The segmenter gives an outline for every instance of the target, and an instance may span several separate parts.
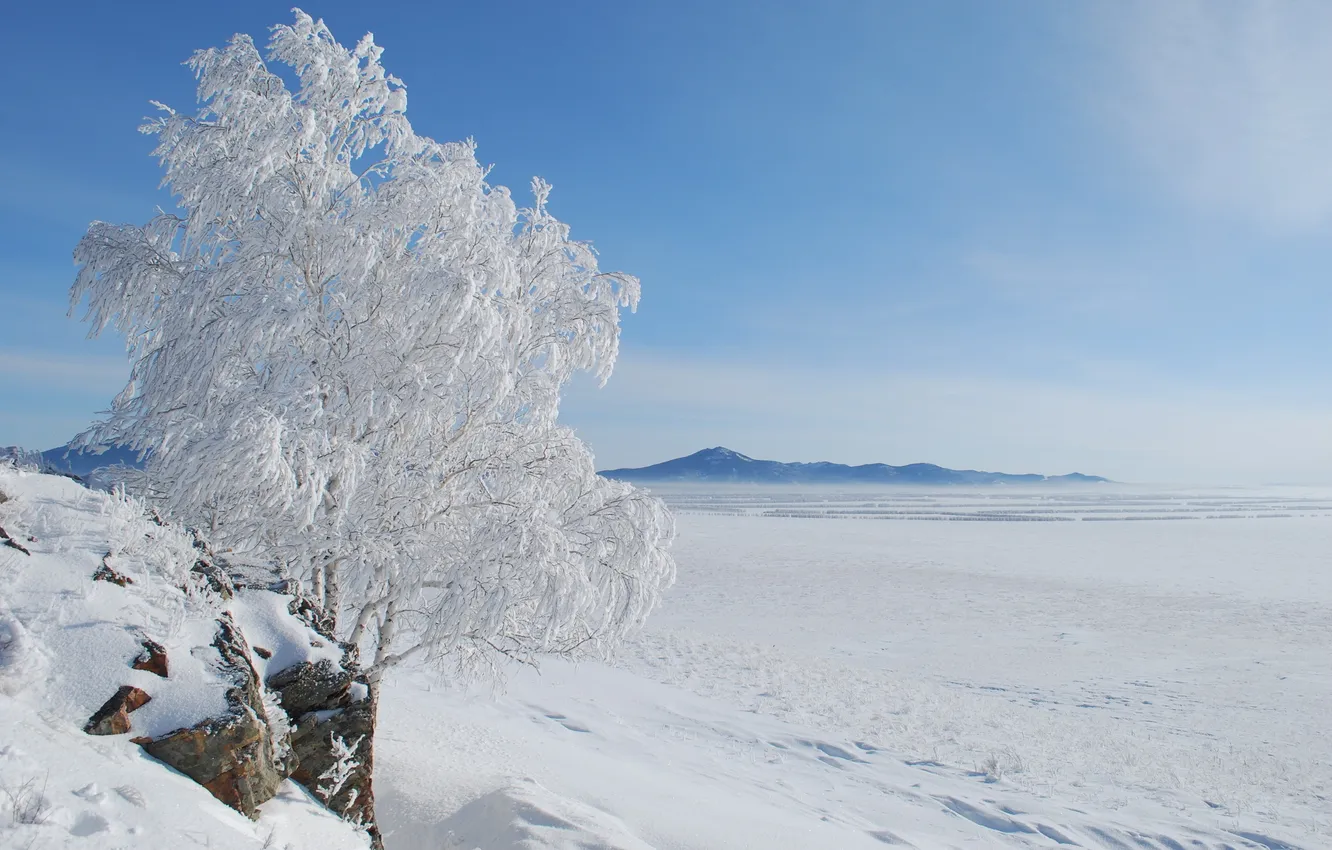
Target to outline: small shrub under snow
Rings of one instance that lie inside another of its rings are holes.
[[[47,780],[30,777],[22,781],[15,783],[0,780],[0,799],[6,808],[11,826],[44,824],[50,815],[52,806],[46,795],[47,787]]]

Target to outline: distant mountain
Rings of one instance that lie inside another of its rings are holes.
[[[45,465],[49,470],[84,477],[98,469],[111,466],[127,466],[133,468],[142,468],[143,464],[138,457],[138,452],[122,446],[112,446],[99,453],[92,450],[72,449],[66,445],[40,452]]]
[[[124,466],[137,469],[143,466],[136,451],[120,446],[113,446],[100,451],[73,449],[66,445],[40,452],[13,446],[0,448],[0,461],[11,460],[23,465],[30,465],[49,473],[71,475],[81,478],[86,478],[96,471],[110,467]]]
[[[872,464],[853,466],[828,462],[792,463],[755,459],[723,447],[715,447],[646,467],[605,470],[599,473],[605,477],[639,483],[685,482],[815,484],[961,485],[1076,483],[1097,483],[1109,481],[1102,477],[1073,473],[1065,475],[1015,474],[949,469],[932,464],[918,463],[899,466]]]

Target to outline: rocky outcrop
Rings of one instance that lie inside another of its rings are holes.
[[[258,676],[249,659],[249,646],[228,614],[218,620],[218,632],[212,645],[219,653],[222,668],[235,684],[226,693],[228,711],[224,714],[144,743],[144,749],[151,755],[194,779],[210,791],[217,799],[248,816],[255,817],[259,805],[273,797],[292,765],[278,755],[271,735]]]
[[[377,714],[372,690],[357,665],[354,649],[342,643],[342,661],[338,665],[326,659],[316,663],[304,662],[286,668],[268,677],[267,686],[276,693],[291,726],[291,747],[297,764],[290,777],[311,791],[331,810],[366,829],[374,847],[382,850],[383,843],[376,823],[372,777],[374,728]],[[291,596],[288,611],[334,645],[338,645],[331,617],[311,599],[303,594],[297,582],[286,580],[268,585],[268,589]]]
[[[234,597],[236,588],[220,561],[208,544],[196,530],[193,534],[193,544],[198,555],[195,563],[190,570],[191,579],[200,590],[224,600],[229,600]]]
[[[142,650],[132,663],[131,668],[152,673],[162,678],[168,678],[169,674],[168,660],[165,648],[160,644],[144,636],[141,640]]]
[[[343,667],[324,660],[318,663],[301,663],[270,676],[267,685],[279,694],[283,709],[291,719],[291,746],[298,763],[291,777],[324,801],[326,806],[346,819],[365,826],[376,848],[382,846],[375,820],[372,777],[373,767],[373,742],[376,713],[368,684]]]
[[[148,754],[197,781],[222,802],[253,818],[259,806],[274,796],[283,780],[289,777],[302,785],[334,812],[365,829],[375,848],[383,849],[375,818],[372,780],[375,707],[371,689],[356,665],[355,653],[344,645],[341,664],[329,659],[292,665],[261,682],[251,657],[270,659],[277,654],[266,647],[251,647],[230,614],[220,616],[213,644],[222,674],[232,682],[225,695],[227,710],[222,714],[162,736],[133,738]],[[256,587],[290,596],[288,611],[324,638],[310,640],[314,647],[338,647],[330,618],[291,581],[274,581],[272,573],[256,567],[246,572],[218,557],[197,533],[194,542],[196,554],[185,589],[221,606],[235,599],[238,589]],[[93,734],[117,734],[130,731],[128,715],[138,697],[123,688],[88,724]],[[170,671],[165,647],[141,634],[141,651],[129,665],[167,679]],[[134,582],[110,566],[109,553],[93,578],[125,586]],[[147,701],[148,695],[137,689],[130,689]]]
[[[93,714],[85,726],[84,731],[92,735],[116,735],[128,733],[131,728],[130,713],[148,703],[152,699],[147,693],[136,687],[126,685],[119,688],[116,693]]]
[[[350,703],[349,692],[353,674],[327,659],[314,664],[307,662],[297,664],[270,676],[266,684],[278,694],[282,707],[294,722],[311,711],[339,709]]]
[[[292,600],[288,605],[288,611],[307,625],[317,633],[335,643],[334,619],[322,607],[303,593],[297,582],[288,579],[271,586],[270,590],[292,596]]]

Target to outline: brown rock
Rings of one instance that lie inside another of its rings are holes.
[[[103,557],[101,566],[95,571],[92,577],[94,581],[105,581],[123,587],[134,583],[132,579],[120,573],[110,566],[108,561],[111,556],[110,551]]]
[[[98,711],[94,713],[85,726],[83,731],[93,735],[117,735],[129,732],[131,727],[129,714],[149,702],[151,698],[147,693],[136,687],[126,685],[121,687]]]
[[[267,728],[253,716],[243,712],[209,720],[188,729],[181,729],[143,745],[146,752],[187,775],[206,788],[220,801],[248,816],[255,817],[257,807],[274,795],[282,777],[272,769],[271,749],[267,746]]]
[[[235,591],[234,586],[226,572],[213,561],[199,558],[189,572],[196,583],[204,592],[215,595],[223,600],[228,600],[234,597]]]
[[[382,848],[382,842],[376,825],[373,788],[373,741],[376,722],[376,708],[371,688],[359,678],[353,664],[351,670],[325,659],[316,664],[304,662],[276,673],[268,679],[268,686],[277,691],[283,708],[291,719],[291,747],[298,763],[290,777],[311,791],[331,810],[346,819],[364,826],[370,834],[373,847]],[[335,739],[352,748],[357,766],[341,789],[330,797],[320,788],[328,783],[320,777],[336,763]]]
[[[350,703],[349,689],[353,679],[352,673],[328,659],[324,659],[317,663],[302,662],[275,673],[268,678],[266,685],[278,693],[281,704],[293,723],[298,722],[307,712],[342,708]]]
[[[168,661],[165,648],[158,643],[145,637],[141,640],[142,650],[131,665],[133,669],[146,671],[154,674],[162,678],[168,678]]]
[[[373,828],[375,824],[373,785],[373,739],[375,712],[370,700],[366,699],[339,710],[308,712],[292,729],[291,745],[299,763],[291,778],[317,795],[329,809],[347,819]],[[334,743],[335,737],[354,749],[352,758],[358,763],[346,782],[332,798],[326,799],[319,787],[327,782],[320,777],[335,764]]]
[[[269,731],[258,676],[249,660],[249,646],[228,614],[218,620],[218,631],[213,643],[221,658],[222,668],[234,683],[226,694],[228,712],[185,729],[180,729],[143,745],[147,753],[187,775],[206,788],[219,800],[250,817],[257,817],[257,807],[273,797],[291,767],[277,758]]]
[[[256,655],[263,659],[267,660],[271,659],[273,655],[272,651],[260,646],[256,645],[252,647]]]

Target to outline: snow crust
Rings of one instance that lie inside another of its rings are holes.
[[[246,590],[228,603],[181,589],[196,554],[186,534],[148,521],[136,504],[109,494],[87,490],[73,480],[0,467],[0,524],[32,553],[0,547],[0,847],[43,848],[72,847],[106,850],[128,847],[272,848],[350,850],[368,846],[365,837],[318,805],[296,783],[285,783],[279,796],[262,807],[260,820],[253,822],[216,801],[205,789],[151,758],[128,738],[140,735],[158,736],[224,712],[230,680],[218,669],[218,653],[212,646],[219,616],[226,612],[283,651],[282,660],[320,657],[330,651],[313,645],[318,637],[288,613],[276,594]],[[132,714],[129,735],[94,737],[81,731],[85,722],[122,685],[140,686],[152,700]],[[130,668],[146,636],[166,647],[170,678]],[[133,582],[125,587],[90,579],[109,552],[106,563]],[[24,804],[32,817],[13,817],[17,801]]]
[[[469,803],[436,828],[442,850],[469,850],[474,847],[483,847],[489,850],[531,850],[534,846],[556,850],[653,850],[650,846],[631,834],[623,823],[613,816],[591,806],[554,794],[533,780],[519,780],[510,785],[487,794]],[[403,843],[406,835],[400,835],[394,845]]]
[[[394,679],[384,688],[377,771],[380,816],[394,850],[448,847],[637,847],[631,839],[658,850],[1019,847],[1156,848],[1319,848],[1332,846],[1327,707],[1332,701],[1331,492],[1198,492],[1165,496],[1121,491],[1090,502],[1075,494],[1003,503],[1017,511],[1068,510],[1071,522],[854,522],[784,516],[689,514],[680,517],[679,582],[641,636],[624,649],[617,667],[550,663],[514,674],[504,691],[442,687],[425,674]],[[1200,507],[1216,518],[1185,522],[1077,521],[1145,510],[1158,514]],[[833,501],[822,508],[851,510],[857,503]]]

